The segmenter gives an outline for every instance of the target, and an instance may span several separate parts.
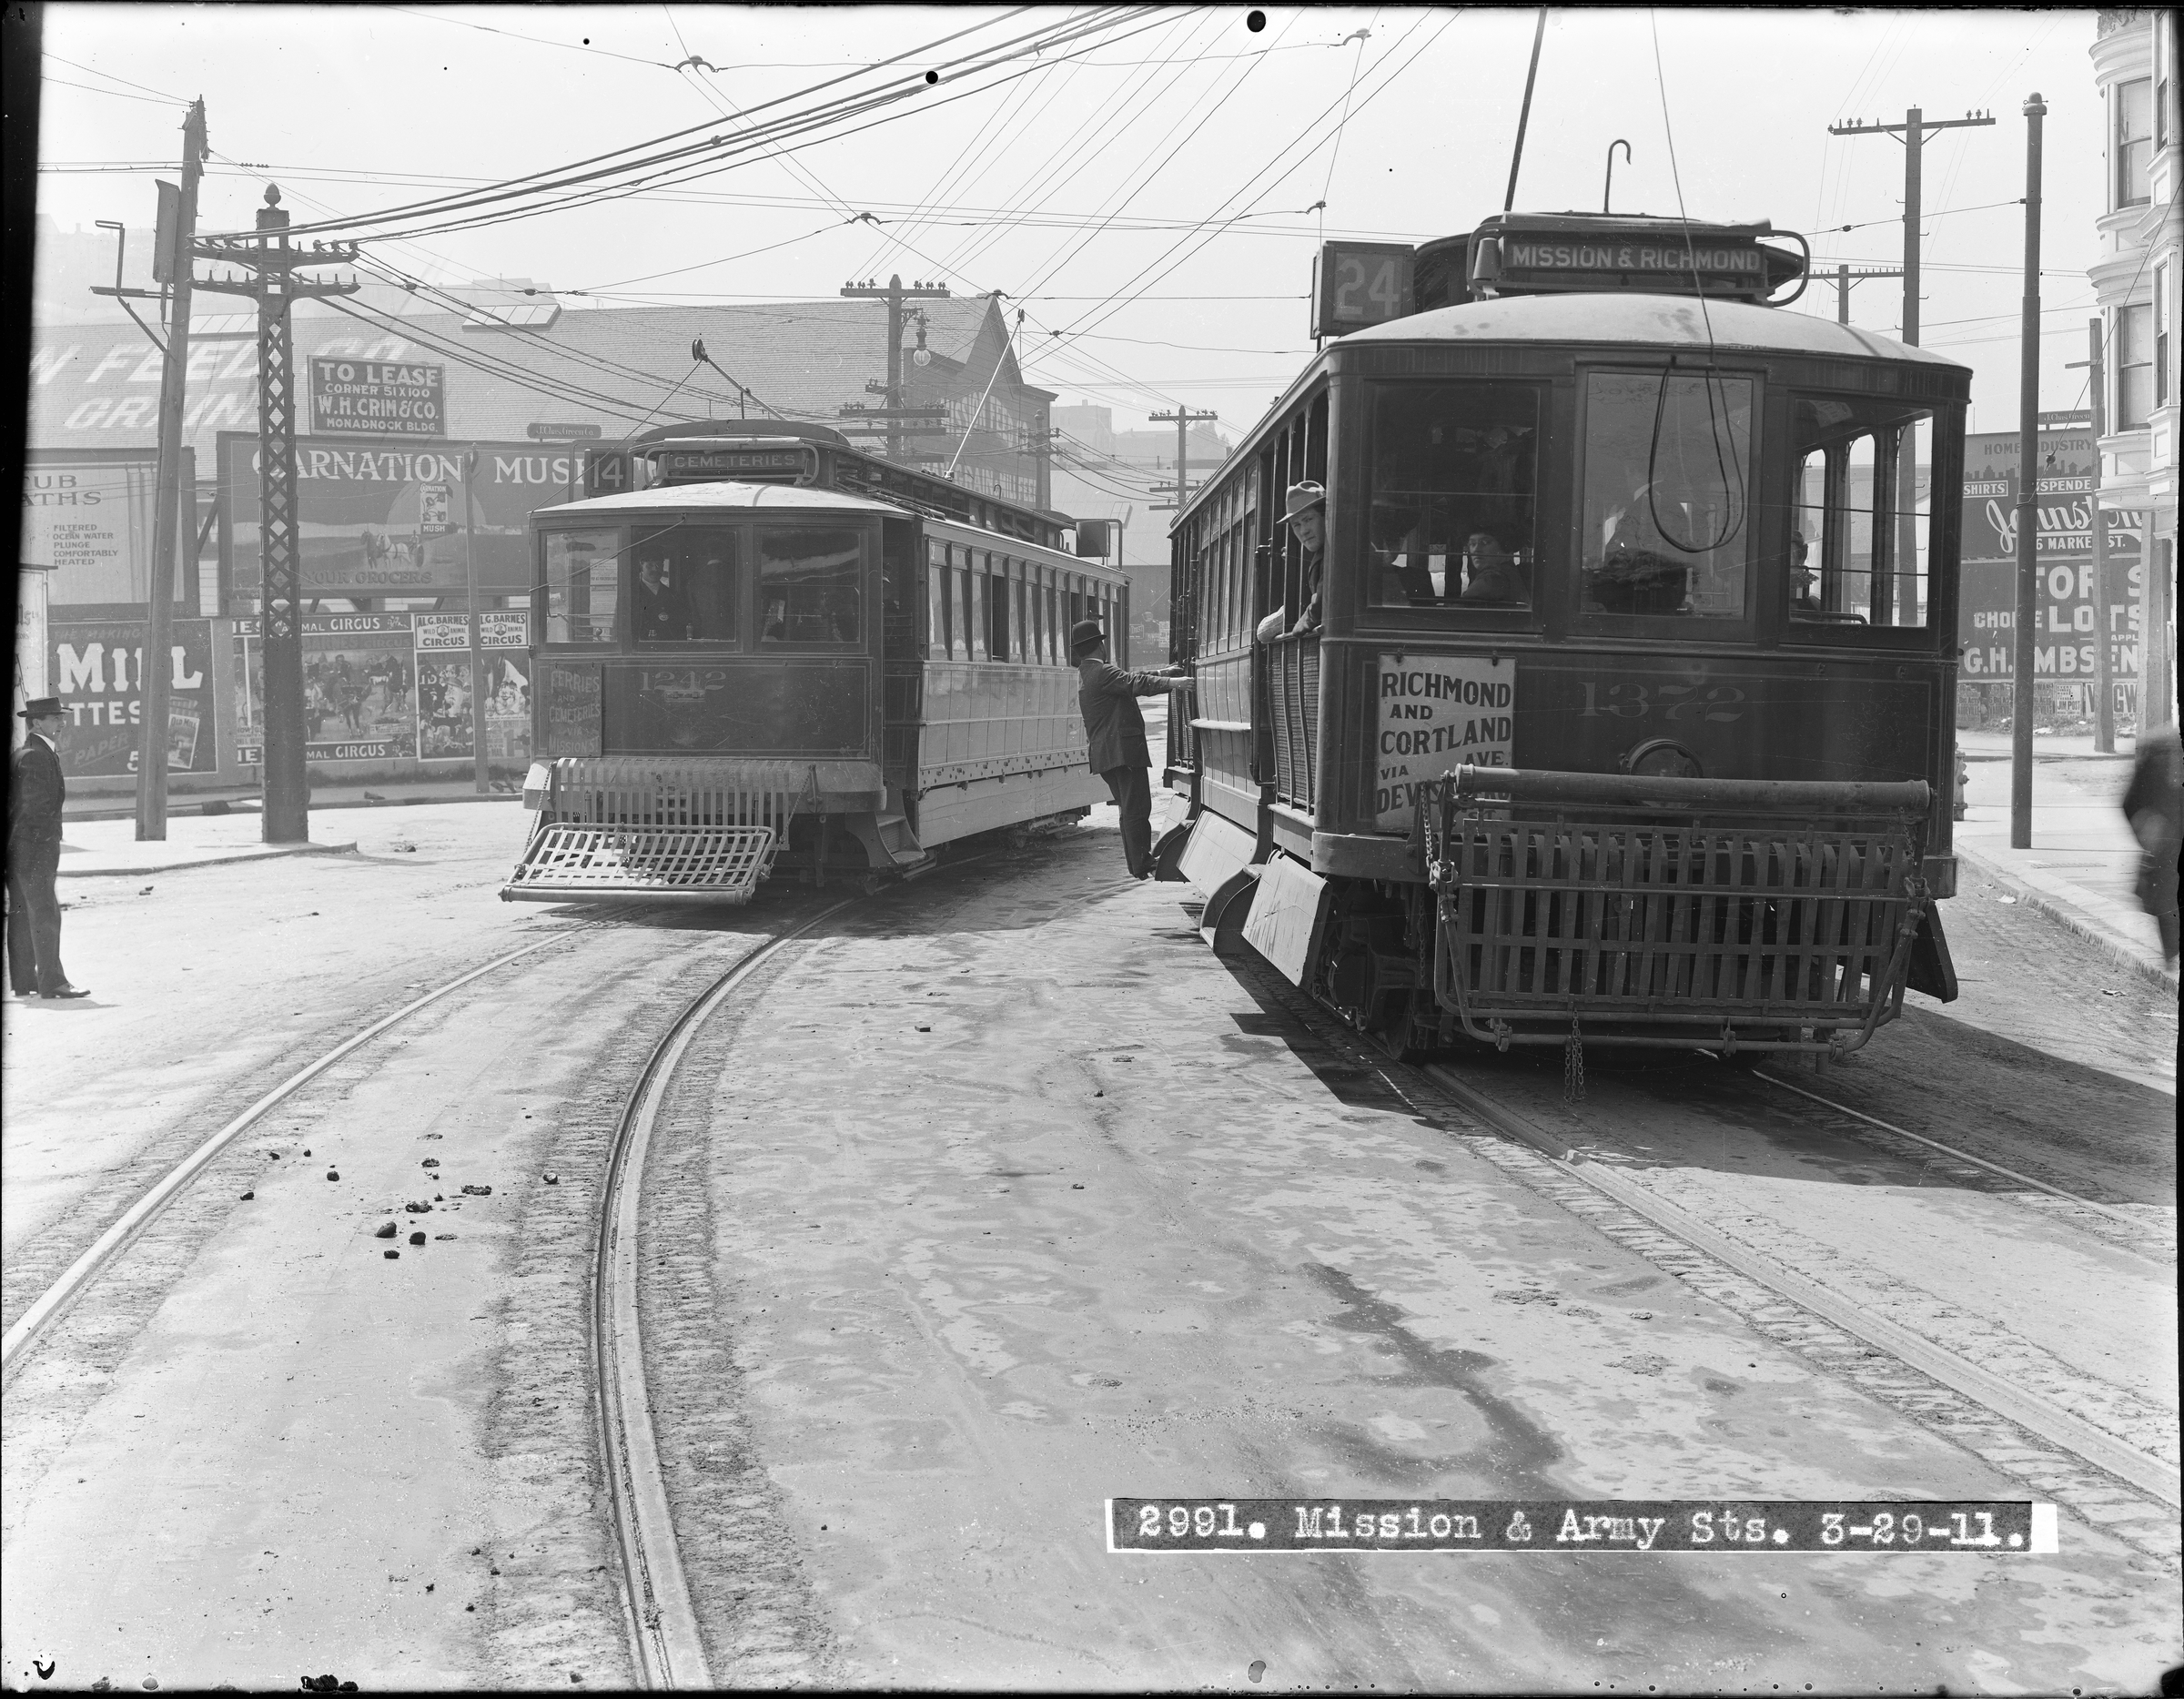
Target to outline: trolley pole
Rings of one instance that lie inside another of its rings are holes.
[[[264,693],[263,809],[261,836],[268,844],[308,841],[308,789],[304,735],[300,535],[297,511],[296,395],[290,307],[298,299],[356,293],[356,282],[298,283],[294,273],[300,267],[355,263],[356,245],[339,243],[305,251],[291,246],[286,234],[290,216],[278,207],[278,187],[269,186],[256,219],[256,235],[214,238],[192,243],[195,258],[242,266],[252,276],[195,279],[196,288],[251,298],[258,308],[260,544],[263,578],[259,613]]]
[[[2036,716],[2034,667],[2039,588],[2037,486],[2038,482],[2039,286],[2042,157],[2042,123],[2048,107],[2036,91],[2021,108],[2027,119],[2027,178],[2020,393],[2020,440],[2016,530],[2017,587],[2014,633],[2012,731],[2011,847],[2031,848],[2033,794],[2033,723]]]
[[[2111,653],[2110,602],[2107,577],[2108,530],[2099,500],[2102,470],[2098,442],[2105,430],[2104,365],[2101,319],[2088,320],[2088,355],[2087,361],[2070,362],[2068,369],[2088,369],[2091,406],[2090,426],[2095,443],[2090,460],[2090,514],[2092,531],[2092,591],[2095,631],[2096,751],[2102,753],[2114,753],[2116,728]]]

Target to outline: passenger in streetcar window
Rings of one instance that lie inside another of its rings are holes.
[[[673,642],[686,640],[688,632],[672,606],[672,588],[665,562],[647,557],[639,562],[634,590],[632,616],[634,635],[640,642]]]
[[[1465,584],[1459,599],[1461,602],[1522,604],[1529,601],[1529,592],[1523,569],[1490,532],[1475,532],[1466,541],[1464,559]]]
[[[1440,592],[1430,569],[1427,551],[1427,529],[1420,513],[1414,509],[1376,504],[1370,515],[1371,543],[1381,577],[1376,605],[1431,605],[1440,599]]]
[[[1817,575],[1809,565],[1809,544],[1804,537],[1793,537],[1791,543],[1790,578],[1792,589],[1790,610],[1793,618],[1815,616],[1822,612],[1816,592]]]
[[[1319,629],[1321,579],[1326,525],[1326,491],[1320,483],[1308,481],[1290,486],[1285,497],[1285,514],[1277,525],[1288,525],[1298,541],[1302,559],[1299,578],[1303,608],[1290,625],[1288,602],[1265,617],[1256,630],[1255,640],[1264,644],[1284,634],[1303,635]]]

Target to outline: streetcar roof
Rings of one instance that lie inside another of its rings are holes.
[[[695,510],[817,511],[832,514],[861,514],[905,518],[906,510],[884,501],[814,486],[718,481],[662,486],[642,490],[581,500],[535,510],[536,516],[595,517],[624,512]]]
[[[1944,356],[1828,319],[1747,303],[1710,299],[1702,304],[1688,296],[1615,292],[1505,297],[1437,308],[1351,333],[1330,344],[1330,349],[1377,342],[1590,343],[1752,349],[1817,356],[1874,359],[1964,368]]]

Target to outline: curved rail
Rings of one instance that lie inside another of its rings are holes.
[[[707,1017],[774,951],[861,899],[851,898],[827,908],[754,946],[689,1003],[658,1040],[632,1087],[607,1157],[590,1309],[595,1424],[625,1580],[623,1593],[637,1667],[646,1687],[704,1689],[713,1684],[681,1561],[653,1432],[645,1380],[638,1300],[638,1249],[642,1175],[652,1131],[678,1064]]]
[[[588,923],[556,933],[463,973],[348,1038],[287,1078],[204,1141],[116,1220],[6,1330],[0,1346],[0,1371],[13,1365],[19,1354],[58,1318],[120,1252],[126,1249],[227,1146],[288,1097],[367,1042],[413,1014],[477,979],[599,923]]]

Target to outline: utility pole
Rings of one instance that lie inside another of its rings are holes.
[[[315,245],[308,252],[291,247],[286,234],[290,216],[278,207],[278,187],[268,186],[254,235],[210,238],[191,244],[195,258],[239,266],[251,275],[196,278],[196,288],[250,298],[257,303],[259,397],[260,539],[263,582],[259,617],[265,719],[262,838],[268,844],[308,841],[308,791],[303,724],[301,572],[295,449],[297,399],[290,307],[297,300],[354,294],[356,282],[302,283],[293,274],[301,267],[355,263],[359,252],[354,244]]]
[[[96,288],[97,294],[139,298],[163,298],[167,306],[159,405],[154,540],[147,579],[147,638],[137,667],[142,714],[137,753],[136,832],[136,841],[165,841],[167,831],[170,691],[176,668],[172,635],[172,586],[181,548],[180,474],[187,366],[189,350],[192,274],[188,258],[194,233],[202,164],[207,151],[204,105],[201,99],[192,104],[185,119],[180,187],[158,182],[159,206],[152,269],[157,290],[125,289],[118,275],[114,288]]]
[[[463,470],[464,490],[464,556],[468,607],[468,624],[475,794],[482,795],[490,793],[490,759],[487,745],[487,721],[485,693],[485,671],[480,596],[475,562],[474,483],[479,457],[475,448],[466,451]]]
[[[2102,321],[2098,318],[2088,320],[2088,359],[2068,363],[2068,369],[2088,369],[2093,450],[2090,459],[2090,501],[2093,552],[2092,582],[2095,632],[2096,752],[2112,754],[2115,745],[2115,717],[2111,657],[2110,603],[2107,579],[2108,530],[2099,501],[2102,466],[2098,440],[2105,433],[2105,371]]]
[[[1845,264],[1839,264],[1834,280],[1838,292],[1837,322],[1845,326],[1850,322],[1848,307],[1850,288],[1855,281],[1872,278],[1882,278],[1903,276],[1902,268],[1886,268],[1854,269]]]
[[[887,374],[883,392],[868,383],[867,392],[885,393],[886,404],[887,440],[886,455],[891,460],[903,459],[903,354],[901,346],[905,317],[904,301],[914,298],[945,298],[950,293],[945,287],[920,282],[905,287],[896,273],[884,288],[868,284],[843,286],[842,297],[884,299],[888,303],[887,350]]]
[[[1188,478],[1188,429],[1192,422],[1210,422],[1218,420],[1218,412],[1194,412],[1179,404],[1174,412],[1148,415],[1150,422],[1175,422],[1178,431],[1178,456],[1173,510],[1179,511],[1188,499],[1189,488]],[[1154,511],[1170,511],[1168,503],[1154,504]]]
[[[2035,657],[2039,588],[2037,485],[2038,481],[2039,265],[2041,229],[2042,124],[2048,107],[2036,91],[2021,108],[2027,119],[2027,183],[2021,346],[2019,461],[2017,498],[2016,588],[2012,733],[2011,847],[2031,848],[2033,794],[2033,723],[2036,713]]]
[[[1992,126],[1996,121],[1990,114],[1967,114],[1962,119],[1928,121],[1920,107],[1910,107],[1902,125],[1859,122],[1828,126],[1830,135],[1887,134],[1896,137],[1906,148],[1904,208],[1904,301],[1901,339],[1915,346],[1919,340],[1920,224],[1922,216],[1923,147],[1929,133],[1955,127]]]

